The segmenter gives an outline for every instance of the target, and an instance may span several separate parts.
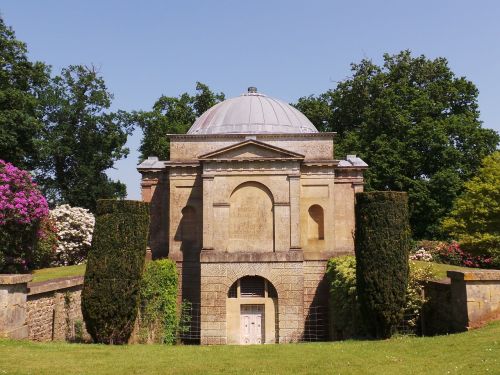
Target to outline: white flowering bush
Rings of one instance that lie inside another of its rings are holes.
[[[423,248],[419,248],[415,253],[409,255],[410,260],[414,260],[425,261],[429,262],[433,261],[433,258],[431,252],[428,251]]]
[[[56,207],[55,209],[50,211],[50,216],[55,222],[57,230],[58,239],[58,243],[54,261],[54,265],[71,265],[80,264],[85,261],[89,249],[91,245],[92,235],[94,229],[95,221],[94,215],[86,209],[78,207],[72,207],[69,205],[65,204]]]

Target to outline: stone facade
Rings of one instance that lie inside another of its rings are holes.
[[[251,121],[240,128],[236,124],[229,123],[213,109],[192,127],[187,135],[170,135],[170,160],[162,162],[152,156],[137,167],[143,177],[142,183],[143,199],[152,202],[152,225],[150,245],[154,259],[167,255],[177,262],[181,283],[178,300],[186,299],[200,306],[201,344],[243,343],[243,313],[245,305],[258,305],[259,320],[250,324],[262,324],[262,342],[289,342],[303,339],[313,318],[318,319],[316,306],[326,308],[321,319],[326,320],[327,288],[324,278],[326,261],[333,256],[353,253],[354,209],[354,193],[363,190],[363,172],[367,165],[352,154],[345,160],[333,159],[333,133],[318,133],[303,115],[298,116],[295,109],[287,109],[285,103],[269,103],[285,113],[271,129],[287,129],[286,133],[261,132],[242,134],[237,129],[253,129],[252,118],[271,116],[271,112],[253,114],[260,95],[254,93],[252,108],[245,107],[248,99],[232,100],[224,111],[235,122]],[[254,277],[250,284],[265,280],[266,294],[247,295],[239,292],[230,296],[232,287],[247,277]],[[236,129],[234,133],[218,134],[206,127],[214,122],[218,129]],[[237,114],[229,106],[238,101],[237,109],[251,115]],[[303,123],[285,122],[294,116]],[[255,124],[255,129],[266,129],[265,124]]]

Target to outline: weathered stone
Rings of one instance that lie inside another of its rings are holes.
[[[153,255],[166,254],[178,264],[180,278],[179,301],[186,299],[200,306],[201,344],[239,343],[242,329],[240,316],[245,306],[258,304],[257,313],[263,308],[262,321],[264,342],[291,342],[303,338],[305,325],[310,325],[313,315],[324,322],[326,315],[319,316],[317,306],[326,306],[328,290],[324,284],[326,261],[333,256],[353,254],[354,206],[354,193],[363,189],[363,172],[367,165],[353,155],[342,161],[333,159],[333,133],[316,132],[313,125],[300,113],[297,118],[276,117],[277,122],[293,122],[278,129],[286,129],[285,133],[272,134],[261,129],[277,128],[269,124],[225,124],[223,129],[232,129],[230,134],[213,134],[205,128],[205,122],[220,121],[207,115],[202,115],[190,134],[170,136],[170,161],[160,161],[152,156],[137,168],[142,175],[142,200],[152,202],[150,245]],[[228,296],[229,289],[247,276],[265,278],[268,296],[249,298],[234,290],[235,298]],[[236,118],[247,118],[251,121],[258,121],[246,113],[233,113]],[[295,122],[299,117],[307,126],[300,126]],[[241,129],[256,129],[255,133],[249,134]],[[274,287],[278,298],[268,294]],[[261,106],[247,109],[250,114]]]

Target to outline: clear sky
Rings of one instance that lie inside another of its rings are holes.
[[[31,59],[44,61],[52,66],[55,73],[69,64],[93,64],[98,67],[114,97],[113,109],[136,110],[149,109],[160,95],[176,96],[183,92],[194,92],[196,81],[204,82],[216,91],[223,91],[228,98],[241,94],[249,86],[256,86],[262,92],[292,103],[304,95],[322,93],[349,75],[349,64],[367,57],[380,64],[384,52],[395,53],[408,48],[415,54],[425,54],[428,58],[446,57],[453,71],[460,76],[465,76],[476,84],[480,90],[479,103],[484,126],[500,131],[500,1],[429,0],[299,1],[248,0],[192,1],[108,1],[0,0],[0,11],[7,24],[13,27],[18,38],[27,43]],[[109,175],[126,183],[130,200],[139,198],[140,175],[136,171],[141,133],[137,130],[127,143],[131,151],[127,159],[117,163]]]

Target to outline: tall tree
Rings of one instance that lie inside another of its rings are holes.
[[[113,167],[114,162],[128,155],[128,150],[124,145],[131,130],[128,125],[125,112],[110,113],[105,111],[110,108],[112,97],[105,84],[94,68],[76,65],[63,69],[61,74],[52,79],[50,86],[43,95],[45,106],[41,175],[39,179],[48,198],[53,202],[62,202],[95,210],[97,199],[110,198],[123,198],[126,194],[126,188],[123,183],[110,180],[104,171]]]
[[[440,236],[439,222],[451,209],[453,200],[462,192],[464,183],[474,175],[482,159],[496,149],[500,138],[494,130],[483,128],[479,116],[477,99],[478,91],[475,85],[463,77],[456,77],[444,58],[428,59],[422,55],[414,58],[409,51],[403,51],[395,55],[384,54],[384,64],[379,66],[366,59],[351,65],[352,76],[338,83],[335,88],[321,95],[300,98],[295,106],[313,121],[319,130],[337,132],[336,153],[339,158],[350,152],[357,152],[370,166],[366,174],[366,190],[408,191],[413,233],[418,238]]]
[[[454,201],[453,208],[449,215],[442,222],[444,231],[457,240],[464,249],[471,252],[492,256],[495,267],[500,267],[500,150],[484,158],[482,165],[477,174],[469,181],[465,183],[465,192]]]
[[[27,47],[24,43],[16,39],[14,31],[4,23],[4,21],[0,16],[0,158],[10,162],[21,168],[31,169],[35,166],[38,155],[38,148],[37,139],[40,135],[43,126],[40,120],[41,109],[39,97],[49,80],[49,68],[41,62],[30,62],[27,57]]]
[[[213,93],[208,86],[197,81],[196,88],[196,93],[193,97],[187,93],[183,93],[178,97],[173,97],[161,96],[156,102],[151,111],[143,111],[133,113],[129,121],[137,124],[142,128],[144,135],[140,145],[141,156],[143,159],[149,156],[156,156],[163,160],[169,158],[169,142],[166,134],[185,134],[198,116],[214,105],[226,98],[223,93]]]

